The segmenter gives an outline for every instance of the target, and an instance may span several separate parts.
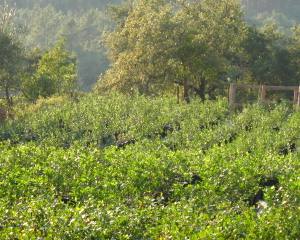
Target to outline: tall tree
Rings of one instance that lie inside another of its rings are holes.
[[[246,56],[244,59],[244,70],[249,71],[253,82],[256,82],[260,84],[264,84],[291,85],[295,83],[295,67],[292,66],[292,55],[288,48],[289,39],[279,31],[277,26],[274,24],[269,24],[260,29],[249,27],[248,30],[247,36],[242,45],[245,51]]]
[[[20,84],[19,74],[20,66],[22,62],[22,50],[18,41],[16,37],[16,34],[13,23],[13,18],[15,15],[15,9],[11,9],[5,2],[4,4],[0,6],[0,57],[0,89],[4,95],[8,105],[11,106],[13,102],[12,99],[12,91],[18,91]]]
[[[168,90],[176,82],[183,85],[185,97],[188,101],[189,89],[194,90],[203,100],[206,94],[214,90],[217,82],[226,72],[233,55],[240,51],[239,47],[244,35],[245,25],[239,3],[233,0],[219,1],[207,0],[191,2],[190,1],[140,0],[129,9],[128,16],[124,22],[121,21],[114,32],[108,34],[105,42],[113,65],[99,81],[98,89],[116,88],[125,91],[135,88],[140,92],[148,94]]]
[[[35,86],[32,90],[37,91],[38,95],[36,96],[48,97],[55,94],[66,94],[73,93],[76,88],[77,80],[77,65],[76,58],[69,52],[65,48],[65,42],[61,39],[54,47],[44,54],[39,62],[37,70],[35,75],[33,78],[34,84],[31,86]]]
[[[296,75],[294,81],[296,84],[300,85],[300,25],[298,25],[294,27],[293,31],[293,35],[289,46],[289,51],[291,56],[292,66],[294,70],[295,68]]]

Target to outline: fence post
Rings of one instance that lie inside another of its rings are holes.
[[[266,101],[267,87],[266,85],[261,85],[260,90],[260,101],[263,103],[267,102]]]
[[[294,91],[294,105],[297,105],[298,103],[298,102],[299,88],[295,88]]]
[[[296,105],[297,110],[300,110],[300,84],[299,86],[298,92],[298,96],[297,107]]]
[[[236,84],[232,83],[230,84],[229,93],[229,103],[230,109],[234,109],[235,107],[236,91],[237,87]]]
[[[178,83],[176,86],[177,103],[178,105],[180,102],[180,88]]]

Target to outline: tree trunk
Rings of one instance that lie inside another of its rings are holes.
[[[188,104],[190,102],[189,93],[189,87],[188,80],[184,80],[183,84],[184,90],[184,94],[183,95],[184,99]]]
[[[5,94],[6,100],[8,107],[11,107],[13,104],[12,97],[10,97],[9,88],[6,84],[5,89]]]
[[[198,90],[198,94],[201,100],[204,101],[205,99],[206,83],[205,79],[203,78],[201,78],[200,81],[200,85]]]

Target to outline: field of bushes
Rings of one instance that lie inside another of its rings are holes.
[[[194,99],[190,104],[176,103],[176,99],[165,97],[160,98],[128,97],[118,95],[104,96],[87,95],[75,101],[42,101],[18,113],[15,119],[4,122],[0,126],[0,239],[155,239],[159,240],[176,239],[275,239],[300,239],[300,111],[296,112],[289,106],[282,104],[269,107],[257,105],[246,106],[242,111],[230,112],[226,101],[222,99],[203,102]]]

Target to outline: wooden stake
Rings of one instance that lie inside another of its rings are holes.
[[[298,98],[299,90],[300,89],[296,88],[294,90],[294,100],[293,101],[294,105],[297,105],[298,103]]]
[[[261,85],[260,92],[260,101],[263,103],[267,102],[266,101],[267,90],[267,86],[265,85]]]
[[[232,84],[234,83],[230,84],[229,93],[229,103],[230,109],[234,109],[235,108],[236,92],[237,87],[236,84]]]
[[[300,87],[299,85],[298,95],[297,108],[299,111],[300,109]]]
[[[180,102],[180,88],[178,83],[176,87],[177,100],[177,104],[181,103]]]

